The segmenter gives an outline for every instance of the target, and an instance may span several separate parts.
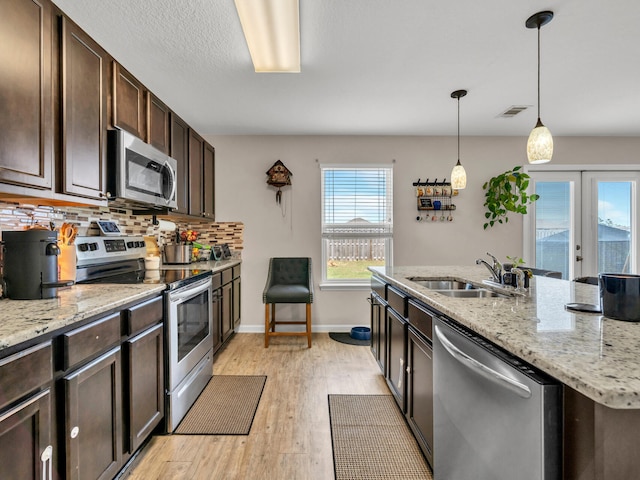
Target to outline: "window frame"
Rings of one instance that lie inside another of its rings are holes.
[[[327,279],[327,266],[329,257],[327,249],[327,240],[332,237],[326,234],[324,230],[324,224],[326,210],[325,201],[325,171],[332,169],[352,170],[363,169],[384,169],[388,171],[388,181],[386,198],[388,203],[387,207],[390,214],[389,228],[390,232],[387,234],[369,234],[367,235],[347,233],[341,234],[334,234],[332,238],[384,238],[385,242],[384,251],[385,268],[393,266],[393,164],[383,164],[320,164],[321,190],[321,216],[320,233],[322,266],[322,275],[320,288],[324,290],[368,290],[370,287],[370,278],[364,279]]]

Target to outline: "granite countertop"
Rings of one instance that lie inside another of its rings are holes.
[[[442,295],[407,279],[411,277],[456,279],[470,282],[480,287],[490,288],[481,282],[489,277],[485,266],[461,266],[369,267],[372,272],[412,296],[429,305],[552,376],[596,402],[609,407],[631,409],[640,408],[640,322],[626,322],[610,319],[594,313],[574,313],[565,309],[564,305],[571,302],[599,304],[599,287],[546,277],[536,276],[532,277],[528,297],[453,298]]]
[[[203,261],[186,264],[161,264],[160,269],[177,270],[185,269],[196,270],[210,270],[214,274],[225,269],[241,264],[241,258],[229,258],[229,259],[214,261]]]
[[[127,284],[125,288],[120,284],[99,283],[101,284],[78,284],[71,287],[59,288],[57,298],[41,300],[18,300],[4,299],[0,300],[0,353],[5,349],[33,339],[37,337],[72,324],[145,298],[155,293],[159,294],[166,289],[166,285],[162,283]],[[162,269],[187,269],[217,272],[242,263],[238,257],[225,260],[203,262],[181,265],[160,265]]]
[[[160,293],[166,288],[164,284],[146,284],[127,285],[124,289],[122,285],[112,284],[97,284],[77,285],[70,287],[58,289],[58,294],[56,298],[40,300],[18,300],[4,299],[0,301],[0,352],[4,349],[32,339],[47,333],[135,301],[140,300],[155,293]]]

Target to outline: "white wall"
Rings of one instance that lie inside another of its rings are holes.
[[[366,291],[321,291],[318,285],[321,277],[320,206],[320,163],[394,163],[394,265],[450,265],[471,264],[488,250],[500,257],[522,254],[522,220],[514,215],[507,224],[485,231],[482,183],[513,166],[526,164],[526,137],[462,137],[461,142],[461,161],[467,171],[468,185],[453,201],[457,206],[453,222],[417,222],[416,199],[412,183],[418,180],[448,178],[457,158],[456,137],[300,136],[208,136],[207,140],[216,148],[216,221],[241,221],[245,223],[242,274],[242,331],[264,332],[264,311],[262,296],[269,258],[275,256],[310,256],[313,262],[316,287],[313,308],[314,331],[346,331],[353,325],[368,325],[369,314]],[[559,137],[555,139],[554,164],[618,164],[639,163],[640,138]],[[282,206],[275,204],[275,189],[266,185],[266,172],[278,158],[293,172],[292,186],[283,188]],[[303,306],[280,306],[281,317],[304,317]]]

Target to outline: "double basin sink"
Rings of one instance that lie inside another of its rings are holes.
[[[468,282],[446,279],[438,279],[418,277],[409,277],[406,279],[425,287],[431,289],[440,294],[451,297],[458,298],[476,298],[499,297],[506,298],[510,295],[501,293],[485,288],[479,288]]]

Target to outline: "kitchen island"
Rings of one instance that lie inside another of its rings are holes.
[[[563,443],[564,479],[613,479],[636,478],[640,469],[640,461],[636,451],[640,435],[640,324],[608,319],[599,314],[570,312],[564,308],[568,302],[599,304],[598,287],[553,278],[534,276],[526,297],[451,298],[415,283],[416,279],[446,279],[464,281],[480,288],[493,288],[483,283],[489,275],[484,266],[471,266],[401,267],[370,267],[375,276],[481,335],[488,340],[559,380],[564,385],[564,432]]]

